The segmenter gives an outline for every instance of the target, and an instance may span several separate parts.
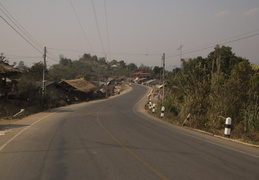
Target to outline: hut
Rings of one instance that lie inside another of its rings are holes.
[[[88,81],[82,78],[81,79],[69,80],[61,80],[57,85],[57,90],[58,88],[61,92],[63,89],[63,99],[65,95],[67,102],[71,103],[75,101],[80,101],[89,100],[93,98],[94,96],[94,92],[97,88],[97,87]]]

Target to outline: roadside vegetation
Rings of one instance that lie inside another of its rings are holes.
[[[252,141],[258,144],[259,140],[259,71],[258,66],[252,66],[248,60],[237,56],[232,52],[230,47],[221,46],[216,46],[213,52],[212,52],[205,58],[199,57],[191,59],[181,59],[182,63],[181,67],[167,73],[167,86],[163,104],[166,110],[166,119],[173,123],[181,125],[189,113],[190,115],[190,119],[186,125],[190,127],[207,131],[216,134],[223,135],[225,121],[227,117],[232,117],[231,137],[244,140],[245,141]],[[159,107],[163,106],[161,101]]]

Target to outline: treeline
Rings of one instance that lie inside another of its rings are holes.
[[[259,95],[258,70],[252,68],[252,67],[248,60],[237,56],[232,52],[230,47],[221,46],[216,46],[213,52],[212,52],[205,58],[199,57],[186,60],[182,59],[181,67],[173,70],[173,72],[167,75],[167,83],[166,94],[164,100],[164,105],[168,112],[167,117],[175,123],[181,124],[188,114],[190,113],[191,115],[187,125],[199,129],[205,130],[217,134],[223,134],[225,120],[228,116],[232,118],[232,137],[241,138],[248,140],[259,141]]]
[[[44,78],[47,83],[54,82],[59,82],[63,79],[68,80],[83,78],[89,81],[101,81],[106,82],[108,78],[133,77],[133,73],[140,71],[147,72],[158,78],[162,69],[161,67],[156,67],[152,68],[148,66],[142,64],[138,67],[136,64],[132,63],[127,64],[122,60],[113,60],[108,62],[105,58],[89,54],[85,54],[77,60],[72,60],[61,55],[60,60],[57,64],[52,65],[48,68],[45,69],[45,78]],[[17,77],[11,77],[15,79],[19,79],[19,98],[26,100],[30,96],[33,90],[37,89],[36,85],[38,84],[38,88],[42,86],[43,75],[43,71],[44,67],[43,62],[36,62],[32,67],[27,67],[23,61],[20,61],[15,67],[21,70],[22,73]],[[51,95],[47,94],[48,100],[51,99]],[[41,98],[40,96],[36,98]]]
[[[71,79],[84,78],[87,80],[101,80],[105,81],[108,77],[121,77],[119,76],[133,77],[133,73],[136,72],[141,71],[149,73],[154,77],[158,78],[163,68],[156,66],[153,68],[146,66],[142,64],[138,67],[135,63],[131,63],[127,64],[124,60],[113,60],[108,62],[104,57],[100,58],[94,55],[93,56],[89,54],[85,54],[77,60],[72,60],[61,55],[59,63],[53,65],[46,69],[46,79],[50,81],[59,81],[62,79]],[[32,67],[27,67],[22,60],[16,67],[20,69],[23,73],[23,77],[28,80],[29,79],[35,80],[39,81],[42,80],[43,66],[42,62],[35,63]]]

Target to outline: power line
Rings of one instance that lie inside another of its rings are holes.
[[[51,59],[58,62],[60,61],[56,59],[56,56],[58,56],[48,51],[48,54],[50,54],[46,56],[49,57],[53,57]],[[48,49],[49,51],[49,48]],[[49,56],[49,55],[50,55],[51,56]]]
[[[96,12],[94,0],[92,0],[92,4],[94,12],[96,24],[97,26],[99,38],[101,45],[103,51],[105,55],[106,55],[103,44],[102,40],[99,26],[98,21],[97,15]]]
[[[13,30],[19,35],[29,44],[36,50],[41,54],[43,55],[43,53],[34,45],[27,39],[19,32],[17,32],[19,31],[15,29],[5,18],[0,15],[0,16]],[[46,56],[49,58],[57,62],[60,62],[54,58],[53,58],[49,56]]]
[[[75,9],[73,5],[72,0],[70,0],[70,3],[72,8],[77,20],[84,35],[85,39],[87,42],[92,51],[93,52],[94,52],[93,48],[90,43],[89,39],[88,39],[86,34],[79,19]]]
[[[0,7],[0,9],[13,24],[21,31],[36,45],[42,49],[43,49],[43,46],[34,38],[27,32],[29,31],[26,31],[26,30],[12,15],[4,6],[0,1],[0,4],[7,13],[5,13]]]
[[[220,43],[217,43],[212,45],[208,45],[207,47],[205,46],[201,48],[196,49],[187,51],[182,53],[183,55],[186,54],[190,54],[196,52],[201,51],[215,47],[215,45],[223,45],[232,43],[238,41],[249,38],[256,36],[258,36],[259,34],[259,33],[255,33],[257,34],[253,34],[248,36],[243,37],[228,41]],[[168,56],[168,58],[176,57],[180,55],[179,54],[177,55]]]
[[[195,48],[190,49],[187,51],[193,51],[198,49],[205,48],[209,46],[214,46],[218,44],[222,44],[222,42],[228,41],[238,38],[242,37],[242,36],[256,32],[258,32],[259,30],[259,29],[257,29],[255,30],[241,34],[228,38],[227,38],[223,40],[212,43],[205,45]]]
[[[110,54],[118,55],[122,55],[135,56],[161,56],[161,53],[157,54],[153,53],[125,53],[111,52]],[[80,52],[85,53],[85,51],[83,50],[67,49],[63,49],[50,47],[48,49],[56,51],[61,51],[76,52]],[[95,52],[98,54],[102,54],[102,52]]]
[[[53,60],[54,61],[58,62],[60,61],[55,58],[53,58],[47,55],[48,58]]]
[[[135,56],[161,56],[162,54],[161,53],[157,54],[153,53],[152,54],[148,53],[112,53],[110,54],[120,55]]]
[[[65,51],[78,52],[86,52],[83,50],[79,50],[67,49],[53,48],[49,47],[51,48],[47,48],[49,49],[57,51]]]
[[[5,54],[5,56],[10,57],[13,59],[23,59],[27,58],[25,59],[29,58],[27,59],[31,58],[33,59],[34,58],[41,58],[41,56],[25,56],[11,55]]]
[[[0,8],[0,9],[13,24],[28,38],[30,39],[30,41],[27,39],[16,29],[5,19],[1,16],[2,19],[14,30],[27,42],[35,49],[42,54],[44,54],[35,46],[37,46],[41,49],[43,49],[43,47],[36,39],[32,37],[24,27],[15,19],[12,15],[4,6],[0,1],[0,5],[1,5],[3,9]],[[19,56],[21,57],[16,56],[19,58],[39,58],[37,57],[25,57]],[[49,56],[46,56],[49,58],[53,60],[59,62],[56,59]],[[30,42],[31,40],[34,44],[34,45]]]
[[[107,41],[108,46],[108,50],[109,56],[111,54],[110,47],[109,33],[108,22],[107,7],[106,0],[104,0],[105,12],[106,27]]]
[[[42,54],[43,56],[43,53],[36,47],[28,40],[20,33],[8,22],[5,18],[0,15],[0,16],[13,30],[18,34],[29,44],[36,50]]]

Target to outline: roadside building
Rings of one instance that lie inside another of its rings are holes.
[[[151,74],[149,73],[139,72],[135,72],[137,73],[133,73],[134,77],[134,79],[139,78],[137,79],[143,78],[150,79],[151,78]]]
[[[79,101],[90,100],[94,98],[94,93],[97,88],[97,87],[88,81],[82,78],[81,79],[69,80],[61,80],[57,85],[55,94],[58,99],[67,99],[65,100],[69,103],[72,103],[76,101]]]
[[[0,97],[5,96],[3,97],[8,98],[8,94],[9,94],[15,91],[16,88],[14,87],[18,84],[17,83],[15,80],[11,80],[11,78],[20,74],[21,74],[20,70],[16,68],[15,68],[7,63],[3,61],[0,61]]]

